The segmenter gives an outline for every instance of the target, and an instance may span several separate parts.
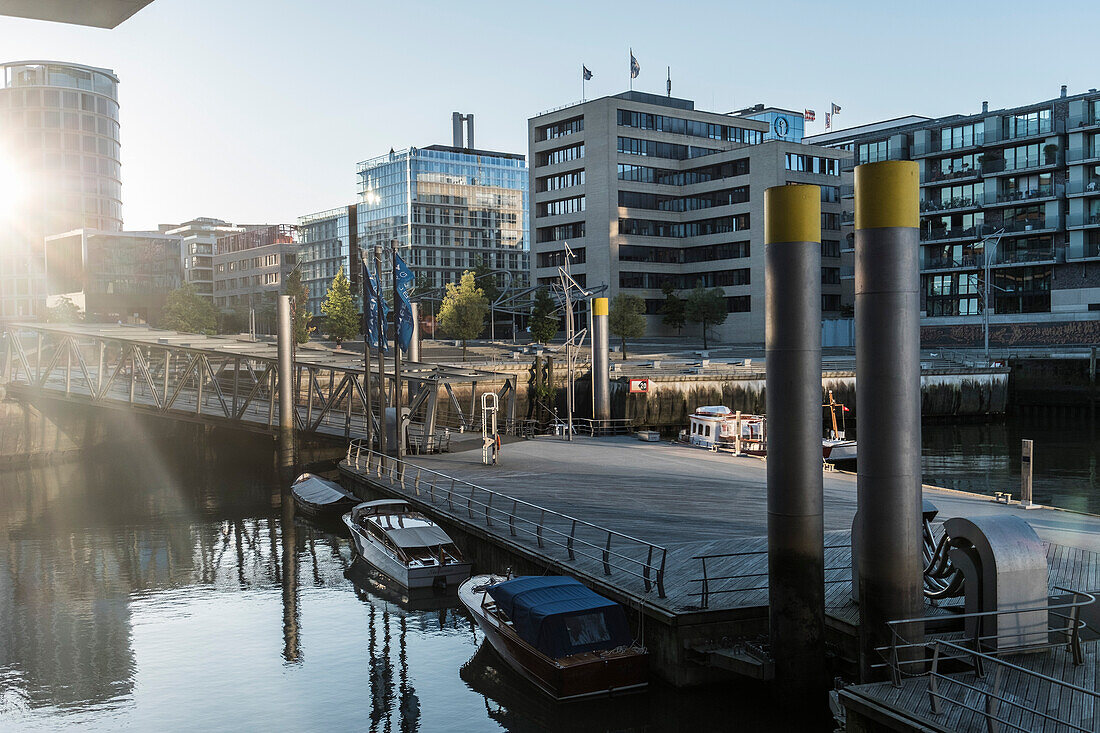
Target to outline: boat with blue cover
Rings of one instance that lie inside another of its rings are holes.
[[[291,491],[296,505],[303,514],[316,517],[339,514],[344,512],[359,503],[359,499],[338,484],[311,473],[303,473],[292,484]]]
[[[562,576],[527,576],[514,578],[492,575],[479,575],[466,580],[459,588],[459,599],[472,615],[493,647],[508,664],[547,694],[560,701],[639,690],[648,685],[648,659],[646,650],[633,642],[623,607],[591,590],[573,578]]]

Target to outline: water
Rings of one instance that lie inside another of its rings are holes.
[[[272,469],[269,449],[252,443],[219,444],[207,454],[150,442],[138,450],[0,474],[0,730],[291,731],[350,729],[400,733],[415,731],[704,731],[729,729],[734,722],[744,730],[831,730],[824,704],[774,705],[759,690],[746,685],[678,691],[658,683],[641,695],[561,706],[547,701],[501,662],[454,600],[427,599],[411,607],[353,563],[348,541],[336,527],[318,527],[293,518]]]
[[[1100,514],[1100,421],[1080,412],[1075,415],[1063,415],[1053,411],[1037,414],[1012,415],[1001,423],[957,425],[925,424],[922,433],[922,467],[924,483],[986,494],[1007,490],[1017,499],[1020,493],[1021,438],[1033,439],[1033,498],[1035,502],[1073,510]]]

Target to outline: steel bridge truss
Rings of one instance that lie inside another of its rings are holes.
[[[44,396],[109,408],[123,408],[195,422],[224,423],[262,432],[275,432],[278,427],[278,362],[275,343],[177,333],[138,327],[76,324],[5,324],[0,351],[0,380],[11,394],[27,398]],[[362,355],[338,353],[325,349],[299,348],[294,365],[295,425],[303,432],[352,438],[365,435],[368,413]],[[430,439],[440,427],[470,430],[479,425],[476,410],[479,382],[483,391],[495,390],[507,413],[506,429],[515,424],[516,376],[426,363],[407,363],[402,365],[402,390],[411,432]],[[371,420],[378,428],[378,409],[384,389],[387,405],[393,405],[396,385],[392,361],[387,362],[382,386],[375,371],[371,376]]]

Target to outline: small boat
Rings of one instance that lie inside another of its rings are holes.
[[[470,576],[471,564],[465,561],[452,540],[441,527],[400,500],[385,499],[359,503],[341,518],[350,530],[353,542],[360,557],[384,575],[408,589],[453,587]]]
[[[291,489],[295,504],[304,514],[315,516],[345,512],[359,502],[358,498],[338,484],[310,473],[303,473],[293,483]]]
[[[648,656],[644,649],[634,645],[622,606],[599,595],[572,578],[563,576],[527,576],[510,579],[494,575],[479,575],[466,580],[459,588],[459,599],[472,615],[497,653],[513,668],[546,694],[559,701],[579,699],[643,689],[648,683]]]

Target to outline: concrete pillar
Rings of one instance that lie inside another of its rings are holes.
[[[592,298],[592,374],[594,394],[593,411],[595,420],[607,420],[611,418],[609,375],[609,329],[608,325],[609,309],[608,297]]]
[[[281,467],[288,468],[294,465],[294,456],[293,371],[293,344],[294,338],[291,311],[291,296],[281,295],[278,300],[277,323],[279,402],[279,463]]]
[[[820,187],[808,185],[770,187],[765,192],[765,292],[768,459],[767,464],[770,637],[777,681],[782,689],[821,687],[825,681],[824,609],[824,563],[821,392],[821,226]]]
[[[420,347],[421,347],[420,340],[419,307],[419,303],[413,302],[411,305],[411,312],[413,323],[413,332],[408,353],[408,360],[411,362],[420,362],[421,358]]]
[[[883,675],[870,669],[870,665],[883,660],[876,648],[890,644],[891,634],[885,622],[918,617],[922,611],[922,522],[919,321],[919,164],[909,161],[886,161],[858,166],[855,171],[855,325],[859,458],[857,472],[858,513],[853,552],[857,554],[860,610],[861,677],[866,680]],[[924,628],[917,624],[898,630],[909,643],[921,643]]]

